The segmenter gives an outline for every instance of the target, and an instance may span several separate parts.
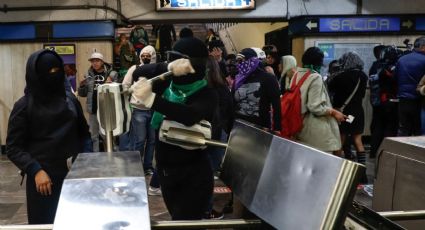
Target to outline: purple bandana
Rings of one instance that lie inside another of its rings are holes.
[[[236,90],[244,83],[246,79],[258,66],[260,62],[260,61],[258,58],[254,57],[244,61],[243,61],[237,65],[238,73],[235,78],[235,90]]]

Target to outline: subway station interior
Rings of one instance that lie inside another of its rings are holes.
[[[0,8],[0,230],[27,230],[97,229],[101,230],[160,229],[205,229],[360,230],[425,229],[425,87],[425,0],[339,0],[67,0],[57,1],[1,0]]]

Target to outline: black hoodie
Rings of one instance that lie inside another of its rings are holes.
[[[32,54],[27,61],[26,72],[26,82],[25,95],[15,103],[9,119],[6,143],[6,151],[9,158],[16,166],[24,172],[32,176],[41,169],[51,169],[66,170],[66,159],[71,156],[83,151],[84,141],[90,138],[86,121],[83,115],[81,106],[72,94],[66,93],[64,83],[65,79],[62,59],[54,52],[47,50],[41,50]]]

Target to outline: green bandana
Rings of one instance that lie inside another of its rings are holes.
[[[203,80],[199,80],[193,83],[185,85],[178,85],[171,82],[170,86],[166,89],[162,96],[165,99],[171,102],[179,103],[183,104],[186,102],[186,98],[191,95],[195,93],[206,86],[207,82],[204,78]],[[152,118],[151,125],[156,129],[158,129],[164,118],[164,115],[156,111],[155,111]]]
[[[308,68],[317,72],[318,73],[320,73],[321,67],[322,66],[307,65],[302,66],[305,68]]]

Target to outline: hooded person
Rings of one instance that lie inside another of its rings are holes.
[[[280,82],[281,91],[282,95],[288,88],[289,90],[289,84],[291,80],[292,77],[297,70],[297,62],[294,56],[290,55],[284,55],[286,56],[282,56],[281,60],[282,66],[282,70]]]
[[[87,123],[84,117],[81,106],[72,92],[67,92],[65,88],[65,76],[62,59],[55,52],[48,50],[41,50],[34,53],[29,57],[26,67],[26,82],[25,95],[15,103],[9,119],[6,143],[6,153],[10,160],[22,171],[22,175],[27,174],[26,189],[28,220],[29,224],[52,224],[54,219],[62,184],[68,171],[67,160],[81,152],[91,150],[91,141]]]
[[[154,169],[152,164],[154,152],[155,140],[155,130],[150,125],[152,115],[152,111],[148,108],[141,104],[134,105],[136,100],[135,97],[131,97],[130,101],[132,104],[132,114],[129,132],[125,133],[120,136],[120,151],[126,151],[131,150],[140,152],[141,157],[143,160],[143,167],[146,175],[151,175]],[[153,46],[148,45],[142,49],[139,56],[141,65],[156,63],[156,52]],[[133,79],[133,74],[137,67],[137,65],[132,65],[124,77],[122,84],[125,89],[130,88],[132,84],[139,79]]]
[[[367,85],[368,77],[363,71],[364,63],[359,55],[352,51],[348,52],[343,54],[338,63],[340,64],[341,70],[333,79],[328,82],[328,90],[332,93],[333,97],[332,103],[334,108],[336,108],[345,114],[353,116],[355,119],[351,122],[343,122],[339,125],[339,129],[341,137],[341,142],[343,146],[350,135],[353,140],[353,144],[357,152],[356,156],[359,163],[365,164],[366,158],[364,146],[362,142],[362,134],[364,130],[364,118],[363,99],[365,95]],[[350,147],[347,147],[345,152],[346,158],[351,158],[351,151]],[[366,177],[364,177],[362,182],[366,182]],[[392,111],[396,114],[397,110],[396,109]]]
[[[139,66],[134,72],[133,77],[142,76],[150,78],[170,70],[174,74],[169,81],[156,81],[152,84],[143,77],[133,86],[133,95],[145,106],[155,111],[152,120],[151,125],[158,130],[164,122],[174,121],[186,126],[192,126],[203,120],[212,122],[218,103],[218,96],[214,89],[207,87],[206,74],[206,67],[208,52],[206,45],[198,39],[189,37],[180,39],[174,46],[172,51],[167,53],[169,63],[163,63]],[[173,220],[189,220],[202,219],[207,211],[213,190],[213,174],[206,149],[188,149],[160,140],[157,131],[156,152],[156,159],[162,194],[169,212]]]
[[[238,62],[237,66],[238,74],[236,75],[232,90],[235,108],[235,117],[241,119],[245,120],[277,133],[281,130],[280,123],[281,118],[280,109],[280,95],[279,86],[276,77],[271,74],[266,72],[261,66],[256,52],[251,48],[245,48],[238,53],[236,58]],[[273,110],[273,124],[272,126],[271,107]]]

